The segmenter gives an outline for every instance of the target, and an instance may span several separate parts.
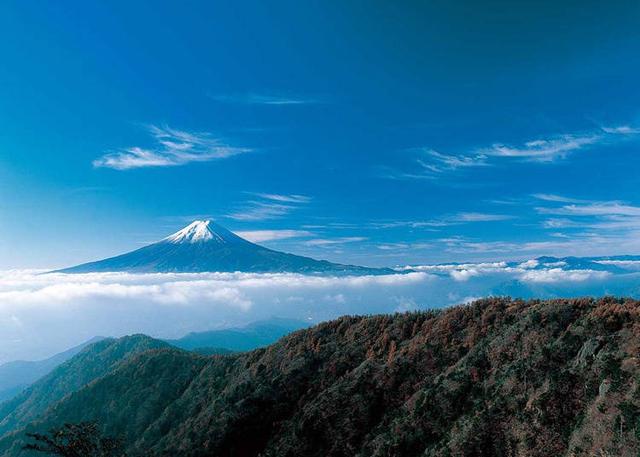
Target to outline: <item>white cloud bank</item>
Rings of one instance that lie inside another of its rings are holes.
[[[315,322],[347,314],[374,312],[394,312],[404,296],[415,297],[431,276],[421,272],[381,276],[312,276],[296,274],[209,273],[195,274],[148,274],[102,273],[70,275],[60,274],[42,274],[32,271],[0,271],[0,362],[17,358],[43,357],[97,335],[119,335],[139,332],[161,337],[179,337],[189,332],[242,324],[274,316],[290,317]]]
[[[627,268],[623,274],[593,269],[581,269],[557,262],[542,264],[536,261],[518,263],[496,262],[417,266],[395,274],[376,276],[317,276],[285,273],[277,274],[230,273],[158,274],[97,273],[72,275],[41,273],[37,271],[0,271],[0,363],[10,360],[43,358],[99,335],[110,336],[139,333],[168,338],[180,337],[189,332],[240,325],[274,316],[317,322],[348,314],[385,313],[446,306],[466,301],[468,297],[503,295],[526,298],[614,294],[635,295],[640,274],[637,268]],[[608,268],[605,261],[601,261],[602,268]]]
[[[525,283],[573,283],[591,280],[602,280],[608,278],[612,273],[590,269],[562,269],[567,264],[563,261],[547,263],[540,269],[534,269],[541,265],[538,260],[533,259],[514,265],[510,265],[506,262],[497,262],[430,265],[411,267],[403,267],[403,270],[410,270],[447,274],[455,281],[464,282],[476,277],[483,277],[499,275]]]

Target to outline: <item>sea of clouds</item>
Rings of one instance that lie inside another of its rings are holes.
[[[447,306],[493,295],[507,295],[515,297],[552,297],[613,294],[637,296],[639,275],[637,267],[623,274],[587,269],[569,269],[561,263],[541,266],[532,261],[514,265],[503,262],[447,265],[431,265],[400,269],[397,274],[362,276],[318,276],[295,274],[211,273],[189,274],[158,273],[154,274],[104,273],[78,274],[45,274],[40,271],[0,271],[0,363],[17,359],[37,359],[49,356],[96,336],[118,336],[134,333],[143,333],[160,338],[177,338],[189,332],[236,326],[275,316],[299,319],[314,323],[348,314],[388,313]]]

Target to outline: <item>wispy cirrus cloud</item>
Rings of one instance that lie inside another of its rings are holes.
[[[542,193],[537,193],[532,195],[536,199],[549,202],[566,203],[582,203],[589,202],[586,200],[582,200],[563,196],[554,194]]]
[[[285,216],[295,209],[293,206],[269,202],[257,201],[250,201],[245,204],[243,208],[235,212],[227,214],[227,217],[235,220],[246,221],[256,221],[274,219]]]
[[[527,253],[537,256],[594,256],[619,255],[640,252],[640,219],[636,218],[617,222],[610,220],[599,220],[581,223],[575,223],[571,220],[561,222],[557,224],[544,224],[543,228],[555,230],[547,235],[542,234],[535,239],[522,241],[502,240],[487,240],[470,238],[459,236],[440,239],[433,242],[436,248],[442,251],[458,255],[462,255],[466,258],[483,259],[496,254],[506,255],[514,257]],[[567,229],[566,233],[556,231]]]
[[[620,125],[622,126],[608,127],[602,127],[602,129],[605,133],[614,134],[630,135],[635,134],[640,134],[640,127],[635,127],[628,125]]]
[[[617,201],[607,201],[603,202],[591,202],[584,204],[573,204],[556,207],[539,207],[535,209],[541,214],[546,214],[572,216],[640,216],[640,207],[627,204]]]
[[[537,211],[542,214],[556,214],[582,216],[611,216],[615,215],[630,216],[640,216],[640,207],[624,201],[616,200],[604,200],[582,199],[554,194],[537,193],[530,195],[538,200],[551,203],[560,203],[563,205],[536,207]]]
[[[307,196],[294,194],[287,195],[281,194],[259,193],[252,194],[264,199],[269,200],[280,202],[291,203],[309,203],[311,200],[311,198]]]
[[[530,253],[536,255],[542,255],[573,254],[577,251],[573,250],[580,247],[573,240],[559,241],[538,241],[518,242],[504,241],[500,240],[496,241],[485,241],[468,239],[463,237],[453,238],[438,240],[445,246],[444,250],[451,253],[468,255],[475,257],[479,255],[484,256],[489,254],[494,255],[494,254],[519,255],[524,252]],[[587,250],[585,244],[582,251],[583,253]]]
[[[566,218],[551,218],[543,221],[543,227],[550,229],[562,229],[566,228],[579,227],[580,225],[576,222]]]
[[[640,230],[640,207],[621,201],[595,201],[566,198],[559,196],[555,199],[540,199],[553,203],[564,203],[557,206],[539,206],[534,209],[540,214],[560,217],[551,217],[543,222],[543,227],[550,229],[572,229],[591,230],[606,236],[615,236],[622,241],[626,237],[630,239],[636,239]]]
[[[536,138],[519,143],[497,142],[487,146],[473,148],[465,152],[456,154],[446,153],[429,148],[416,149],[418,156],[414,158],[414,167],[409,171],[401,171],[395,170],[385,173],[385,177],[395,179],[438,179],[456,172],[498,165],[505,161],[535,162],[543,164],[550,164],[566,158],[573,153],[589,148],[613,143],[626,140],[630,137],[640,134],[640,127],[622,125],[615,127],[600,127],[599,129],[585,132],[560,134]]]
[[[489,166],[486,155],[482,154],[468,155],[450,155],[428,148],[424,148],[413,151],[419,155],[413,161],[414,167],[409,171],[405,171],[385,169],[382,176],[389,179],[414,179],[435,180],[441,178],[443,175],[448,174],[460,169],[466,169]]]
[[[488,157],[484,154],[478,154],[469,156],[461,155],[450,155],[439,152],[432,149],[428,149],[424,151],[427,157],[426,159],[417,158],[417,163],[421,166],[426,173],[430,172],[434,174],[439,174],[463,168],[479,167],[488,166],[487,159]]]
[[[471,212],[462,212],[464,213],[459,213],[452,217],[450,220],[454,222],[481,222],[502,221],[506,220],[513,219],[513,216],[501,214],[494,214]]]
[[[479,152],[488,156],[521,159],[540,162],[553,162],[559,159],[565,158],[572,153],[586,148],[586,147],[610,143],[621,140],[621,136],[627,136],[640,134],[640,128],[627,125],[612,127],[602,127],[598,130],[589,132],[562,134],[544,138],[539,138],[525,142],[519,145],[496,143],[489,147],[480,149]]]
[[[469,223],[482,222],[492,222],[509,220],[515,217],[507,214],[502,214],[475,212],[460,212],[455,214],[445,215],[429,220],[376,222],[370,224],[374,228],[379,228],[383,229],[400,227],[419,228],[430,228],[445,227]]]
[[[219,102],[230,103],[254,105],[267,105],[280,106],[314,104],[321,103],[321,101],[317,99],[305,97],[277,94],[255,93],[238,93],[234,94],[210,94],[209,97],[214,100]]]
[[[245,221],[256,221],[272,219],[276,219],[285,216],[295,210],[300,208],[300,206],[310,202],[311,198],[307,196],[295,194],[285,195],[281,194],[259,193],[252,193],[259,198],[250,200],[244,203],[239,210],[233,212],[226,215],[226,217],[236,220]]]
[[[303,238],[315,235],[311,231],[301,230],[280,229],[278,230],[261,230],[239,231],[234,232],[238,235],[250,241],[258,243],[260,242],[280,240],[296,238]]]
[[[590,133],[586,134],[566,134],[548,138],[539,139],[528,141],[521,145],[516,146],[505,144],[497,143],[487,148],[480,149],[481,153],[489,156],[509,158],[523,159],[540,162],[552,162],[557,159],[566,157],[569,154],[585,147],[602,141],[604,135],[595,133]]]
[[[351,237],[347,237],[325,238],[318,238],[307,241],[304,243],[308,246],[330,246],[349,243],[359,242],[367,240],[369,238],[357,236],[353,236]]]
[[[108,153],[93,161],[93,167],[111,168],[117,170],[125,170],[148,167],[163,167],[184,165],[193,162],[206,162],[230,157],[252,151],[251,149],[228,146],[207,132],[190,132],[171,128],[167,126],[160,126],[150,125],[147,130],[155,142],[154,147],[130,147]]]
[[[385,251],[406,251],[411,250],[411,251],[428,249],[433,248],[433,244],[428,242],[413,242],[409,243],[399,242],[395,242],[391,243],[387,243],[377,244],[375,247],[380,250]]]

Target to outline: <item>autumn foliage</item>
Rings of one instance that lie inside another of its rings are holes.
[[[291,334],[267,348],[232,356],[203,357],[171,350],[151,351],[138,356],[60,403],[30,427],[37,429],[71,421],[94,420],[104,425],[105,434],[125,437],[128,455],[235,456],[559,456],[637,456],[640,449],[640,303],[616,298],[528,301],[494,298],[438,311],[364,317],[345,317]]]

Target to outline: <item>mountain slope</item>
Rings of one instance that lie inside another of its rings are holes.
[[[98,420],[107,434],[123,436],[131,455],[232,456],[471,456],[520,455],[546,457],[552,455],[590,456],[595,455],[637,456],[640,446],[640,303],[635,301],[584,299],[522,302],[505,299],[491,299],[438,312],[425,312],[390,316],[346,317],[291,334],[268,348],[233,356],[207,358],[174,350],[150,351],[122,364],[114,371],[63,400],[28,428],[41,431],[68,421]],[[0,455],[19,455],[19,436],[0,440]]]
[[[309,326],[307,323],[295,320],[279,318],[272,318],[267,320],[254,322],[244,327],[191,333],[179,339],[166,341],[173,346],[187,350],[200,350],[208,348],[232,351],[247,351],[272,344],[282,337],[292,332]]]
[[[309,326],[306,322],[280,318],[271,318],[267,320],[255,322],[243,327],[191,333],[181,338],[173,340],[166,340],[167,343],[175,347],[191,351],[195,350],[202,353],[228,353],[251,350],[274,343],[280,338],[292,332]],[[80,345],[41,361],[15,361],[0,365],[0,403],[10,399],[66,361],[70,359],[86,347],[103,339],[102,337],[97,337]]]
[[[12,431],[25,425],[43,413],[47,408],[67,395],[76,391],[112,370],[120,362],[136,354],[152,349],[169,347],[167,343],[141,335],[135,335],[118,339],[104,339],[85,348],[72,358],[56,368],[47,375],[32,385],[14,398],[0,405],[0,436]]]
[[[86,347],[103,339],[100,337],[96,337],[82,344],[55,355],[47,359],[36,361],[16,361],[10,362],[0,365],[0,403],[13,397],[30,385],[53,370],[55,368],[77,354]]]
[[[389,273],[391,270],[337,264],[322,260],[318,260],[272,250],[247,241],[211,221],[195,221],[189,226],[158,242],[125,254],[99,261],[59,270],[64,273],[80,273],[121,271],[142,273],[149,272],[276,272],[374,274]]]

